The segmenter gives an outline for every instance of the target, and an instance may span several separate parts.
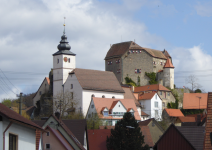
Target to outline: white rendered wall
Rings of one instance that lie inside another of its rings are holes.
[[[116,104],[112,110],[113,119],[114,118],[123,118],[124,113],[128,112],[127,111],[120,101],[119,100],[117,104]],[[113,112],[117,112],[120,113],[118,112],[123,113],[123,114],[114,115]],[[110,109],[109,107],[108,109]],[[136,111],[135,109],[134,111]]]
[[[99,97],[101,98],[104,94],[105,98],[112,98],[114,95],[117,100],[117,98],[120,99],[124,99],[124,93],[107,92],[103,91],[86,90],[85,90],[83,90],[82,97],[83,101],[82,99],[82,106],[84,115],[86,115],[89,106],[91,101],[91,97],[94,93],[95,97]]]
[[[36,148],[36,134],[35,129],[29,128],[25,126],[14,123],[13,123],[6,132],[5,135],[5,150],[8,150],[9,148],[9,133],[13,134],[18,136],[18,150],[35,150]],[[9,124],[10,122],[4,118],[3,126],[3,130],[5,130]],[[3,132],[0,133],[2,133],[1,137],[3,134]]]
[[[140,118],[141,116],[141,108],[139,107],[137,107],[137,111],[138,111]],[[136,111],[136,110],[135,109],[135,111]]]
[[[97,110],[96,109],[96,108],[92,99],[88,109],[86,117],[88,120],[88,117],[89,113],[91,117],[93,115],[91,114],[96,114],[97,112],[98,111],[98,112],[102,110]],[[93,108],[90,106],[94,105],[94,107]],[[109,108],[108,107],[108,109],[109,109]]]
[[[80,111],[80,106],[82,109],[82,90],[83,92],[81,85],[79,84],[78,79],[77,79],[75,74],[70,74],[72,75],[69,75],[65,83],[64,84],[64,92],[68,91],[69,92],[73,92],[73,96],[74,98],[77,102],[77,106],[76,107],[75,105],[76,111]],[[73,84],[73,89],[71,89],[71,84]],[[88,106],[89,108],[89,103]],[[85,113],[84,115],[86,115]]]
[[[43,81],[35,96],[33,99],[33,105],[36,106],[36,103],[39,99],[40,101],[40,95],[41,97],[40,92],[40,90],[43,95],[44,93],[48,92],[49,88],[49,85],[45,77],[44,82]]]
[[[69,55],[64,55],[60,54],[62,55],[57,55],[53,56],[53,93],[54,97],[58,92],[61,92],[62,86],[66,81],[69,75],[69,71],[70,72],[76,67],[75,56]],[[67,62],[64,61],[64,57],[67,57],[68,60],[70,57],[70,64],[67,60]],[[59,58],[59,62],[58,64],[58,60]]]
[[[151,115],[151,100],[141,100],[138,102],[142,105],[144,105],[144,108],[142,108],[142,111],[149,115],[150,117]]]
[[[157,93],[152,97],[151,102],[151,118],[155,118],[157,121],[158,119],[161,120],[162,116],[161,118],[162,112],[162,101],[158,95]],[[155,110],[158,110],[158,118],[155,117]],[[155,107],[155,102],[158,102],[158,107]]]
[[[166,87],[171,87],[169,88],[174,89],[174,68],[164,68],[163,74],[164,76],[163,80],[165,88]]]

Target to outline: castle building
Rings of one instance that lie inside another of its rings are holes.
[[[125,42],[114,44],[112,45],[106,55],[105,60],[105,70],[113,72],[116,76],[118,80],[121,84],[126,84],[125,79],[127,77],[131,78],[136,84],[141,86],[148,85],[150,79],[145,74],[145,72],[149,73],[153,72],[156,73],[158,83],[164,86],[169,87],[172,89],[174,88],[174,67],[172,63],[172,59],[168,52],[166,50],[162,51],[142,47],[132,41],[128,41],[130,42]]]

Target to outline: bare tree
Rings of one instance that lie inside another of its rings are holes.
[[[198,83],[197,84],[198,78],[196,76],[192,75],[188,76],[186,79],[186,83],[191,85],[191,89],[193,93],[195,89],[203,87]]]
[[[65,91],[67,92],[62,93],[64,92],[60,92],[53,98],[55,99],[54,102],[55,102],[54,107],[54,112],[60,112],[61,116],[67,115],[69,111],[70,112],[74,112],[73,113],[77,110],[75,110],[77,105],[78,105],[78,99],[77,101],[76,97],[73,92],[71,92]]]

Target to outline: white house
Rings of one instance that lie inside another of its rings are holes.
[[[36,102],[40,100],[41,95],[47,92],[48,92],[50,84],[50,79],[47,77],[45,77],[37,92],[36,93],[33,98],[33,105],[36,106]]]
[[[157,120],[161,120],[162,116],[162,100],[159,95],[155,92],[149,92],[151,93],[146,93],[138,94],[137,97],[140,104],[141,104],[142,110],[144,112],[150,116],[150,118],[155,118]]]
[[[0,103],[0,135],[1,133],[0,140],[0,149],[3,150],[32,150],[30,149],[35,150],[36,148],[36,129],[39,130],[43,130],[40,127],[31,121],[23,117],[7,107]]]
[[[88,119],[97,114],[99,118],[103,120],[103,124],[106,125],[112,125],[114,126],[118,120],[122,119],[124,114],[127,112],[131,112],[134,116],[136,120],[141,121],[141,118],[136,107],[135,103],[133,99],[124,99],[106,98],[101,98],[93,97],[90,104],[86,117]]]

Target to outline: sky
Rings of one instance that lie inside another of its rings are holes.
[[[211,39],[212,33],[211,29],[212,23],[212,1],[202,0],[173,1],[163,0],[65,0],[0,0],[0,19],[1,17],[0,29],[0,101],[5,98],[16,98],[16,94],[22,92],[25,94],[36,92],[45,77],[48,76],[49,72],[53,66],[53,59],[52,54],[57,51],[57,46],[63,33],[63,25],[65,16],[66,32],[72,52],[76,54],[76,67],[80,68],[100,70],[105,70],[104,57],[112,44],[128,41],[134,41],[141,46],[163,51],[162,50],[166,49],[172,57],[175,68],[175,83],[177,87],[182,88],[183,86],[190,87],[186,82],[186,78],[191,75],[195,76],[202,89],[206,92],[212,91],[211,81],[212,71],[212,53],[211,49],[212,45]]]

